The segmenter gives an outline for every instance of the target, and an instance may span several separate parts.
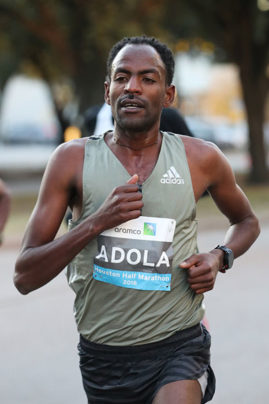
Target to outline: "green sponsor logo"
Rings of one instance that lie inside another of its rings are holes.
[[[155,236],[156,234],[156,223],[152,223],[144,222],[144,235]]]

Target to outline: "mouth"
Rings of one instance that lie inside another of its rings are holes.
[[[139,100],[135,99],[131,100],[126,98],[120,102],[120,106],[122,110],[123,109],[127,111],[135,111],[140,110],[144,108],[144,103]]]

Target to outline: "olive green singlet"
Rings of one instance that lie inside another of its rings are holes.
[[[141,217],[104,232],[86,246],[73,260],[68,266],[67,275],[69,284],[76,294],[74,312],[79,333],[85,338],[93,342],[111,345],[136,345],[154,342],[169,337],[177,331],[190,327],[201,321],[204,311],[202,303],[204,295],[196,295],[189,287],[186,270],[179,267],[179,263],[197,251],[197,236],[196,207],[190,174],[183,143],[178,135],[163,132],[162,147],[156,164],[150,175],[142,185],[143,201],[144,205]],[[80,218],[76,221],[70,221],[70,230],[98,209],[112,189],[127,182],[131,176],[105,143],[104,135],[89,138],[85,145],[83,176],[83,206]]]

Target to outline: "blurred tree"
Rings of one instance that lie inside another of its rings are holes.
[[[103,85],[105,74],[105,63],[108,52],[112,44],[124,36],[142,34],[142,33],[160,35],[161,31],[158,22],[162,14],[162,0],[126,0],[122,1],[114,0],[68,0],[64,1],[58,0],[12,0],[0,0],[0,35],[2,39],[0,43],[0,51],[5,62],[0,71],[0,87],[4,82],[7,76],[7,71],[12,72],[17,70],[22,61],[29,61],[39,69],[41,75],[49,82],[62,77],[67,77],[72,79],[76,93],[79,97],[80,109],[83,110],[90,105],[103,101]]]
[[[103,84],[105,73],[105,61],[111,45],[124,36],[141,34],[154,35],[172,46],[180,38],[193,38],[199,35],[215,44],[218,48],[223,59],[237,64],[239,68],[243,93],[248,119],[250,152],[253,163],[251,177],[255,182],[268,182],[268,170],[266,164],[263,130],[265,103],[268,94],[269,28],[268,10],[262,11],[258,9],[256,0],[89,0],[12,0],[0,0],[0,89],[4,84],[6,79],[21,68],[32,66],[44,78],[50,83],[66,78],[70,80],[80,104],[79,108],[82,112],[90,105],[103,101]],[[63,105],[56,105],[60,117]]]
[[[218,48],[220,57],[225,60],[236,64],[239,69],[243,96],[247,114],[249,133],[249,149],[252,161],[251,181],[260,183],[268,182],[269,178],[266,156],[267,153],[264,142],[263,126],[265,117],[265,109],[269,86],[269,14],[268,7],[263,11],[257,6],[262,2],[254,0],[180,0],[166,0],[166,10],[165,19],[171,33],[173,33],[175,38],[194,38],[200,35],[207,40],[212,41]],[[181,9],[175,12],[180,3]]]

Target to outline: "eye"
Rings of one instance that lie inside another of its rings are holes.
[[[149,84],[152,84],[156,82],[155,80],[149,77],[145,77],[144,76],[143,81]]]
[[[127,79],[127,77],[125,76],[116,76],[114,80],[118,82],[125,82]]]

